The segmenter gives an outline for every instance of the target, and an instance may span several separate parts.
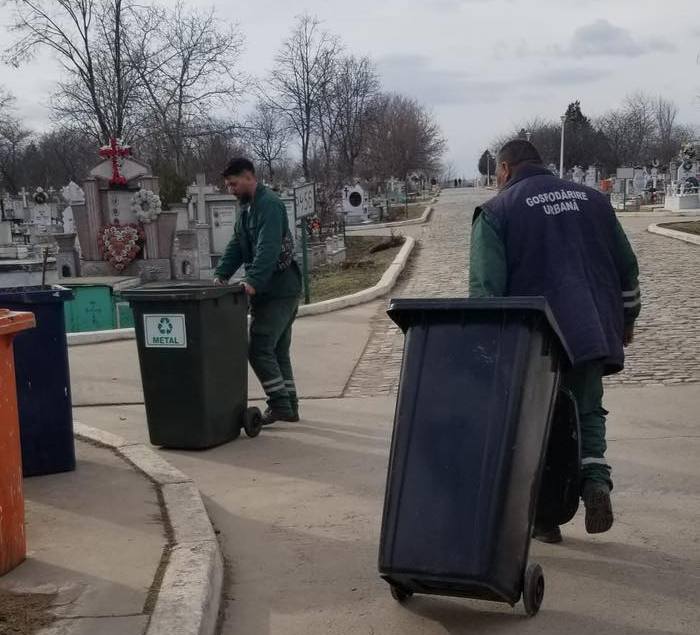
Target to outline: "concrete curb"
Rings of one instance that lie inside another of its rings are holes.
[[[168,522],[172,530],[173,539],[169,546],[169,556],[156,602],[145,635],[215,635],[223,589],[223,560],[219,544],[199,492],[192,479],[172,466],[144,444],[130,443],[113,434],[76,422],[73,427],[76,438],[111,449],[141,472],[155,484],[162,497]]]
[[[385,295],[391,291],[407,264],[416,242],[413,237],[406,237],[405,243],[392,263],[387,269],[378,283],[374,286],[356,293],[328,300],[307,305],[303,305],[299,307],[298,317],[302,317],[323,314],[369,302]]]
[[[415,244],[415,239],[407,236],[404,245],[392,263],[387,269],[377,285],[356,293],[316,303],[300,306],[298,317],[323,314],[369,302],[385,295],[392,289],[407,263]],[[124,329],[77,333],[67,334],[68,346],[78,346],[136,339],[134,328]]]
[[[346,233],[361,233],[365,231],[393,228],[424,224],[428,221],[434,209],[432,205],[437,201],[437,199],[433,199],[422,215],[416,219],[376,224],[346,226],[345,231]]]
[[[100,343],[135,339],[135,332],[134,328],[127,328],[123,329],[118,329],[90,332],[71,333],[67,334],[68,346],[74,346]]]
[[[681,212],[665,210],[659,208],[659,210],[654,212],[627,212],[616,209],[616,213],[619,218],[648,218],[691,217],[700,215],[700,212],[693,212],[683,211]]]
[[[680,240],[691,244],[700,245],[700,235],[696,235],[659,226],[660,225],[652,224],[647,228],[648,232]]]

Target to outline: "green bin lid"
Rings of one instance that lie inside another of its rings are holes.
[[[239,285],[218,286],[200,281],[183,281],[181,282],[164,284],[160,283],[153,283],[120,291],[119,296],[131,302],[178,301],[197,301],[215,299],[233,294],[240,295],[244,293],[243,288]]]

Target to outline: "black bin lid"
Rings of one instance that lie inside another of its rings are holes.
[[[5,288],[0,288],[0,306],[3,302],[17,304],[48,304],[68,301],[74,299],[74,292],[70,289],[57,285],[47,285],[45,286],[37,285],[35,286],[28,286]]]
[[[543,314],[552,330],[557,336],[569,359],[572,359],[570,351],[557,322],[546,299],[540,296],[522,297],[462,298],[455,298],[391,299],[387,313],[390,318],[405,332],[410,325],[414,323],[418,316],[427,316],[431,314],[454,314],[457,321],[461,321],[461,316],[465,313],[492,312],[496,311],[516,313],[526,313],[533,312]]]

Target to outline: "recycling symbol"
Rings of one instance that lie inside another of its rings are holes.
[[[157,328],[161,335],[169,335],[173,332],[173,327],[172,323],[169,318],[163,317],[160,321]]]

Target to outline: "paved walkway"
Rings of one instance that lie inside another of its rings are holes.
[[[700,262],[700,247],[651,234],[645,230],[651,221],[647,218],[630,218],[621,220],[639,257],[644,308],[638,323],[636,343],[628,350],[627,370],[623,373],[607,380],[610,385],[671,385],[700,381],[700,330],[694,327],[700,313],[700,284],[697,279]],[[460,297],[468,294],[468,259],[471,214],[477,205],[487,199],[490,193],[467,190],[447,190],[442,194],[431,223],[417,231],[418,252],[394,293],[393,297]],[[395,394],[397,390],[403,343],[402,333],[385,314],[385,308],[381,307],[374,320],[370,339],[344,394],[351,397]]]
[[[224,635],[409,635],[538,634],[695,635],[700,618],[700,546],[697,535],[700,434],[697,417],[700,383],[674,386],[614,386],[607,398],[615,417],[610,420],[608,455],[614,467],[616,523],[611,532],[600,536],[587,536],[580,515],[564,529],[565,542],[559,546],[533,544],[532,554],[544,566],[547,588],[542,612],[533,620],[524,619],[521,608],[448,598],[415,597],[404,609],[395,603],[377,572],[377,553],[394,403],[391,393],[398,375],[402,338],[378,308],[363,316],[374,323],[364,355],[359,312],[334,314],[335,326],[317,318],[302,319],[295,334],[296,366],[313,381],[312,392],[303,387],[303,396],[336,394],[339,375],[352,369],[345,364],[325,377],[324,368],[334,363],[331,357],[360,360],[346,391],[360,398],[304,399],[300,424],[272,426],[254,440],[244,438],[205,452],[161,451],[163,456],[195,479],[220,536],[230,571],[225,597]],[[443,193],[430,226],[409,229],[423,239],[420,250],[398,293],[405,295],[465,295],[469,216],[479,195],[467,191]],[[676,331],[653,330],[642,321],[640,337],[655,361],[663,360],[669,347],[665,334],[697,345],[684,303],[698,311],[693,295],[670,298],[659,295],[680,259],[689,259],[681,268],[685,281],[693,281],[695,254],[672,242],[646,243],[643,219],[627,223],[648,273],[657,251],[671,253],[672,263],[645,275],[644,286],[651,317],[667,311],[680,317]],[[146,440],[146,420],[143,405],[77,408],[76,419],[138,443]],[[97,345],[80,350],[79,393],[89,402],[101,392],[106,354],[117,352]],[[110,362],[109,377],[133,377],[136,351],[133,343]],[[109,398],[123,405],[134,392],[132,384],[115,381]],[[671,372],[698,378],[691,350]],[[337,337],[347,328],[352,337]]]
[[[611,532],[598,536],[586,535],[581,514],[564,528],[565,542],[558,546],[532,544],[532,556],[545,570],[547,589],[541,614],[529,621],[520,607],[438,597],[415,597],[404,609],[395,603],[377,572],[377,555],[394,401],[392,397],[303,401],[303,422],[266,429],[256,440],[244,439],[204,452],[161,451],[161,455],[195,479],[221,540],[230,572],[224,598],[225,618],[222,635],[518,635],[611,635],[696,635],[700,616],[700,544],[697,539],[700,433],[697,422],[700,384],[674,387],[614,387],[608,394],[609,407],[616,415],[610,426],[608,455],[614,467],[616,524]],[[79,412],[82,421],[140,443],[146,440],[145,412],[141,405],[115,408],[82,408]]]
[[[392,297],[452,297],[466,296],[468,292],[467,274],[471,217],[475,207],[488,198],[491,192],[462,189],[443,191],[429,224],[415,228],[403,228],[402,233],[412,232],[417,240],[417,246],[410,263],[393,293]],[[403,348],[403,334],[386,315],[386,306],[381,306],[374,319],[371,336],[366,348],[346,389],[345,397],[388,395],[396,392]]]
[[[0,578],[0,634],[81,635],[140,635],[144,632],[155,597],[148,597],[166,544],[165,532],[157,496],[152,484],[132,467],[108,451],[78,441],[76,445],[78,465],[74,472],[24,479],[28,555],[27,560],[11,572]],[[7,623],[2,611],[12,612]]]

